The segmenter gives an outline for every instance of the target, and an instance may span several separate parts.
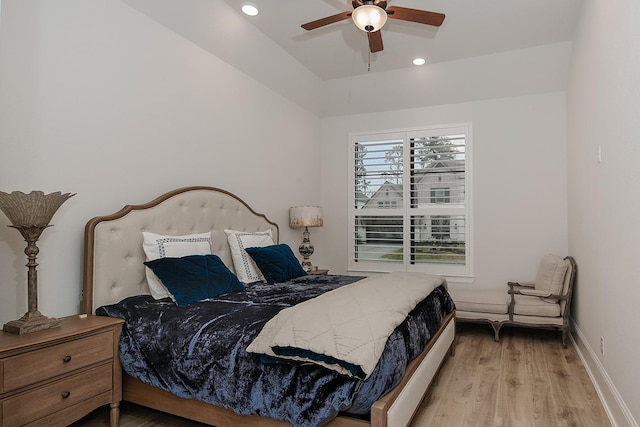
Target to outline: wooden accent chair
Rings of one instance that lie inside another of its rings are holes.
[[[517,326],[537,328],[554,329],[562,331],[562,343],[566,349],[569,326],[570,306],[576,275],[576,263],[572,257],[563,258],[549,254],[542,258],[535,282],[508,282],[508,290],[500,289],[462,289],[451,286],[449,291],[456,305],[456,322],[488,323],[493,327],[495,341],[499,341],[499,336],[502,326]]]
[[[505,325],[558,330],[562,332],[562,344],[566,348],[569,328],[570,307],[577,269],[575,260],[569,256],[562,258],[551,254],[543,256],[536,278],[535,282],[508,282],[508,292],[510,299],[508,310],[508,319],[501,323]]]

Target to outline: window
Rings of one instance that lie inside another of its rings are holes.
[[[447,188],[432,188],[431,191],[431,203],[448,203],[450,202],[449,197],[449,189]],[[442,177],[437,177],[440,178]]]
[[[373,134],[351,134],[351,178],[349,183],[351,198],[350,208],[349,269],[353,271],[389,271],[394,270],[421,271],[447,275],[471,275],[471,246],[470,242],[471,212],[471,167],[470,154],[471,126],[467,124]]]
[[[396,208],[397,206],[397,201],[395,200],[379,200],[378,203],[378,207],[381,208]]]

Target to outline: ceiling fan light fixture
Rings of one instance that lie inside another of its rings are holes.
[[[358,28],[366,32],[372,32],[380,30],[383,27],[387,20],[387,14],[385,10],[378,6],[370,4],[358,6],[353,12],[352,17],[353,21]]]
[[[251,3],[244,3],[241,7],[242,12],[245,14],[249,16],[254,16],[258,15],[259,11],[256,5],[255,5]]]

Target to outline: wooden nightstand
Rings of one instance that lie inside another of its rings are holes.
[[[327,275],[329,271],[328,269],[316,269],[308,272],[308,274],[315,275]]]
[[[59,327],[23,335],[17,335],[1,332],[0,337],[0,427],[26,425],[67,425],[79,419],[102,405],[110,404],[110,427],[117,427],[119,420],[119,403],[122,399],[121,370],[117,349],[123,320],[91,315],[82,319],[77,316],[63,318]]]

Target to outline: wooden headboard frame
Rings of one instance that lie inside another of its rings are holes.
[[[194,186],[175,190],[165,194],[146,204],[126,206],[114,214],[93,218],[86,224],[84,240],[84,263],[82,313],[93,313],[96,308],[102,305],[112,304],[130,296],[149,293],[143,263],[146,259],[143,249],[143,231],[167,235],[183,235],[211,231],[212,251],[221,258],[230,269],[234,270],[226,235],[224,229],[244,231],[264,231],[271,229],[274,242],[279,242],[278,225],[252,209],[243,200],[231,193],[217,188],[204,186]]]

